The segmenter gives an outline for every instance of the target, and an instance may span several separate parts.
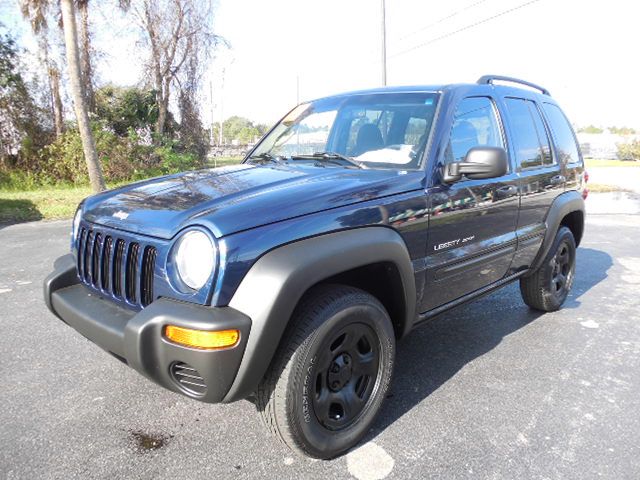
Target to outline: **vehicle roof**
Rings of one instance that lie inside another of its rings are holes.
[[[309,101],[329,100],[358,95],[393,93],[409,93],[413,92],[434,93],[445,93],[457,90],[464,90],[470,92],[481,92],[494,91],[504,95],[522,95],[528,97],[536,97],[554,103],[551,96],[543,94],[533,89],[527,88],[521,88],[509,85],[493,84],[465,83],[457,83],[453,84],[419,85],[389,86],[350,91],[324,97],[317,98]]]

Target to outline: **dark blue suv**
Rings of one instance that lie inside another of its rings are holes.
[[[239,166],[189,172],[145,181],[89,197],[81,204],[73,222],[71,253],[55,261],[55,270],[45,281],[45,300],[51,311],[74,329],[150,379],[171,390],[204,402],[230,402],[247,398],[254,402],[269,428],[295,451],[319,458],[335,457],[357,443],[372,425],[390,383],[397,340],[441,312],[519,279],[524,303],[543,312],[559,309],[573,284],[576,248],[583,234],[585,185],[583,162],[572,128],[559,107],[543,87],[507,77],[485,76],[475,84],[386,88],[338,95],[298,105],[271,129]]]

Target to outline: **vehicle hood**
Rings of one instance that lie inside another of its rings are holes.
[[[105,226],[160,238],[169,239],[188,225],[202,225],[208,228],[218,237],[255,227],[375,198],[422,188],[423,173],[419,172],[403,172],[390,170],[356,169],[310,165],[262,165],[243,164],[234,166],[182,173],[136,183],[90,197],[84,201],[83,212],[84,220]]]

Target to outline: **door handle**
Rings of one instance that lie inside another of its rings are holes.
[[[550,179],[551,186],[552,185],[560,185],[565,183],[566,181],[566,177],[563,175],[556,175]]]

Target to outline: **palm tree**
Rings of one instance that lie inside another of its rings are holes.
[[[91,51],[89,25],[88,8],[89,0],[76,0],[76,4],[80,18],[79,27],[80,61],[80,65],[82,76],[84,83],[88,112],[95,112],[95,94],[93,88],[93,76],[91,60]]]
[[[24,18],[29,20],[32,30],[38,41],[38,46],[43,63],[49,79],[49,89],[51,98],[50,105],[56,137],[58,137],[62,134],[64,129],[63,115],[63,106],[60,93],[60,73],[56,64],[51,58],[50,53],[49,40],[47,36],[48,27],[47,22],[47,12],[49,5],[48,0],[21,0],[20,5],[22,14]]]
[[[60,0],[62,16],[68,69],[74,106],[91,185],[94,192],[104,191],[106,188],[100,165],[92,132],[90,126],[86,101],[86,97],[82,79],[75,12],[74,0]]]

